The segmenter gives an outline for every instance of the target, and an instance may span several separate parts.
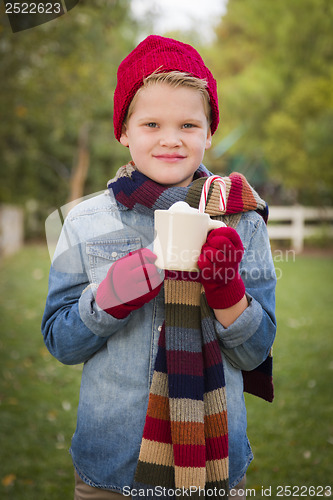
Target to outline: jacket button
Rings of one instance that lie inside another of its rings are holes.
[[[118,254],[116,253],[118,252],[113,251],[115,252],[112,252],[111,256],[115,258],[115,256],[116,258]]]
[[[161,324],[159,327],[158,325],[158,331],[161,332],[162,328]]]

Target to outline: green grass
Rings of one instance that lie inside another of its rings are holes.
[[[279,278],[277,288],[277,313],[278,329],[273,351],[274,367],[275,397],[273,404],[269,404],[247,395],[248,423],[248,432],[255,458],[248,472],[248,487],[256,488],[258,497],[262,487],[272,487],[272,496],[278,485],[305,486],[318,486],[333,485],[333,354],[333,340],[332,336],[333,314],[332,290],[333,276],[333,261],[329,258],[309,258],[298,256],[294,259],[290,257],[283,262],[274,261]]]
[[[18,500],[22,499],[47,500],[73,497],[73,472],[71,459],[67,450],[75,427],[81,368],[64,366],[52,358],[44,346],[40,326],[47,290],[47,283],[50,260],[44,247],[32,246],[1,262],[0,282],[1,323],[0,352],[1,379],[0,384],[0,428],[1,436],[0,459],[0,498]]]
[[[314,258],[298,257],[294,260],[290,258],[276,258],[275,262],[278,274],[277,303],[278,331],[274,349],[275,400],[271,405],[251,396],[246,396],[248,412],[248,431],[255,458],[248,471],[248,488],[256,489],[256,498],[261,498],[261,488],[272,487],[271,497],[276,498],[276,486],[323,486],[332,483],[333,443],[333,382],[332,299],[333,265],[329,258]],[[1,306],[0,341],[0,428],[1,436],[0,459],[0,498],[18,500],[55,500],[73,497],[73,469],[68,450],[75,425],[80,381],[81,367],[63,366],[49,355],[44,346],[40,330],[40,324],[46,296],[49,259],[46,249],[40,246],[27,246],[22,251],[0,263],[0,302]]]

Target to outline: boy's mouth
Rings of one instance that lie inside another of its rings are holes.
[[[186,158],[186,156],[178,154],[179,153],[169,154],[163,153],[165,154],[158,155],[154,155],[154,159],[155,158],[162,161],[169,162],[176,162],[182,160]]]

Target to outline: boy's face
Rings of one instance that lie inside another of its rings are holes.
[[[191,183],[194,173],[202,162],[205,150],[211,146],[211,133],[207,118],[205,114],[203,99],[199,91],[186,87],[178,87],[174,88],[164,83],[158,83],[144,88],[138,93],[132,114],[123,129],[120,141],[124,146],[128,146],[133,160],[139,171],[156,182],[169,187],[174,186],[186,186]]]

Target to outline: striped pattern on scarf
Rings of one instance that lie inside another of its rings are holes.
[[[193,207],[198,208],[202,188],[206,178],[212,175],[202,164],[194,174],[194,182],[188,187],[175,187],[167,188],[153,181],[137,170],[133,161],[117,170],[116,177],[108,182],[108,188],[112,190],[117,201],[132,210],[150,215],[157,209],[166,210],[174,203],[178,201],[185,201]],[[255,210],[267,221],[268,217],[268,207],[266,203],[250,185],[241,173],[233,173],[228,177],[223,177],[227,188],[227,203],[225,212],[219,211],[219,187],[213,183],[210,189],[206,211],[211,216],[221,217],[226,214],[235,214]]]
[[[137,487],[149,489],[160,485],[170,488],[216,488],[228,492],[228,439],[225,385],[221,353],[215,332],[211,310],[208,306],[196,273],[188,273],[166,272],[165,283],[165,321],[159,339],[159,345],[150,393],[147,414],[135,480]]]

